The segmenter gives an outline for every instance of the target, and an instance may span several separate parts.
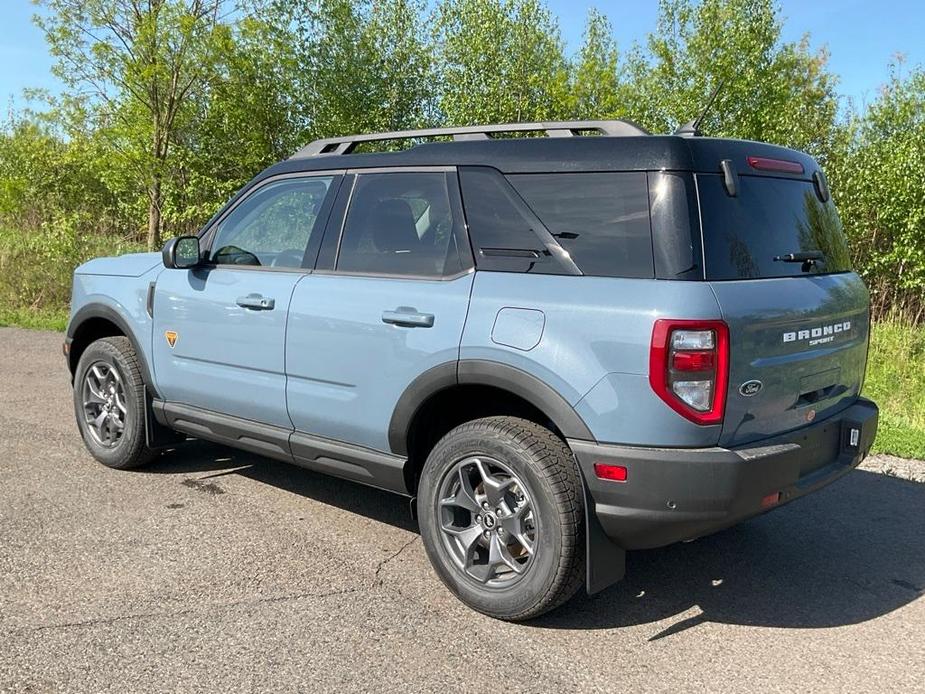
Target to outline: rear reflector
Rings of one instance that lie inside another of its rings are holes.
[[[778,492],[766,496],[762,499],[761,503],[761,507],[765,508],[776,505],[780,500],[781,494]]]
[[[787,173],[800,174],[804,173],[804,167],[800,162],[753,156],[748,156],[747,161],[750,167],[757,170],[783,172]]]
[[[594,463],[594,470],[597,477],[601,479],[619,482],[626,482],[627,478],[627,468],[623,466],[601,463]]]

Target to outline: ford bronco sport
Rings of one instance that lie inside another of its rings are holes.
[[[91,455],[112,468],[134,468],[187,436],[217,442],[411,497],[426,551],[444,584],[470,607],[495,617],[520,621],[561,605],[582,585],[594,593],[623,577],[625,552],[701,537],[810,493],[852,470],[868,453],[877,430],[877,406],[861,397],[868,347],[870,296],[850,263],[838,216],[819,165],[803,153],[761,143],[692,136],[652,136],[627,121],[597,121],[487,126],[377,134],[316,141],[255,177],[196,235],[170,240],[161,253],[95,259],[76,269],[65,351],[73,378],[77,424]],[[356,152],[400,139],[418,144],[402,151]]]

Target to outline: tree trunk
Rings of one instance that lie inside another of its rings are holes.
[[[161,241],[161,211],[162,195],[160,178],[156,176],[149,189],[149,200],[148,221],[147,246],[149,251],[156,251],[160,249]]]

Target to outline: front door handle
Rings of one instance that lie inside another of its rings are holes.
[[[237,305],[244,308],[254,310],[273,310],[275,307],[275,299],[264,297],[259,294],[253,293],[246,296],[239,297],[235,300]]]
[[[413,308],[403,306],[393,310],[389,310],[383,311],[381,319],[383,323],[406,327],[420,327],[429,328],[434,325],[434,314],[422,313]]]

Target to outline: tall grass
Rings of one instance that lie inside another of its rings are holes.
[[[874,450],[909,458],[925,459],[925,329],[909,322],[908,317],[892,313],[889,318],[876,322],[873,326],[864,394],[874,400],[880,407],[879,431]]]

